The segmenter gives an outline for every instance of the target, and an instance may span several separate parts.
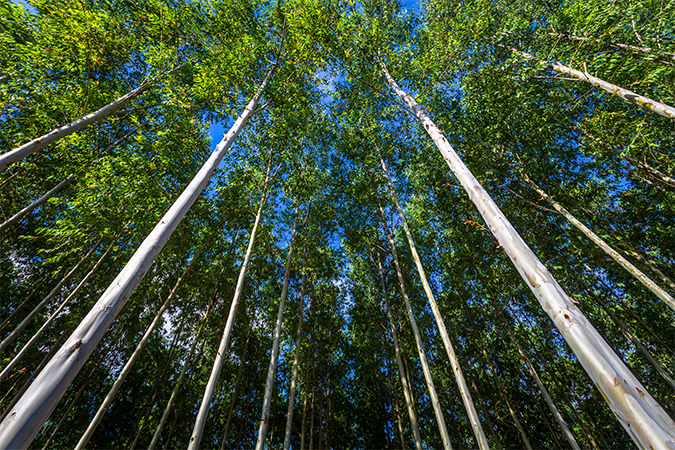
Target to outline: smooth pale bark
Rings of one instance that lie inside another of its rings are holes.
[[[651,175],[655,178],[672,187],[675,187],[675,179],[648,165],[634,159],[623,153],[619,153],[619,156],[623,159],[637,167],[645,171]]]
[[[156,314],[153,320],[142,337],[136,348],[124,366],[84,433],[75,448],[77,450],[83,450],[89,441],[123,383],[125,378],[130,372],[133,366],[140,356],[147,342],[173,299],[211,239],[207,239],[200,247],[191,260],[184,272],[178,279],[164,302]]]
[[[299,203],[296,209],[294,222],[292,228],[283,282],[274,335],[273,343],[266,381],[266,387],[263,402],[263,407],[260,422],[256,446],[256,450],[261,450],[263,449],[269,423],[269,415],[273,391],[274,377],[279,354],[279,346],[285,302],[287,297],[289,280],[290,280],[291,267],[294,250],[294,245],[296,234],[296,228],[298,219]]]
[[[87,253],[59,282],[50,292],[29,314],[0,344],[0,353],[10,344],[37,315],[58,292],[65,283],[71,278],[74,273],[84,265],[98,247],[103,239],[102,235]],[[0,431],[4,430],[0,424]]]
[[[0,225],[0,232],[2,232],[14,224],[18,222],[24,217],[38,207],[43,204],[61,190],[72,181],[73,175],[71,174],[41,197],[33,202],[29,205],[18,212],[6,221]]]
[[[47,369],[35,381],[15,407],[10,417],[0,424],[0,448],[26,448],[49,415],[119,312],[149,269],[177,226],[209,182],[211,176],[227,151],[251,115],[270,79],[272,70],[265,78],[254,96],[230,130],[216,147],[211,156],[172,206],[140,246],[120,273],[48,365]]]
[[[454,173],[474,203],[493,234],[545,311],[549,316],[577,357],[579,361],[600,391],[619,421],[639,447],[668,450],[675,447],[675,423],[655,400],[574,304],[541,262],[531,250],[457,155],[454,150],[424,110],[396,84],[382,62],[381,68],[395,92],[407,104],[434,141]]]
[[[140,95],[151,87],[153,80],[146,80],[137,87],[126,94],[96,111],[67,124],[55,129],[49,133],[37,138],[6,153],[0,155],[0,170],[4,170],[9,166],[15,163],[65,137],[86,127],[87,126],[108,116],[122,106]],[[157,76],[166,76],[179,69],[184,66],[182,65]]]
[[[571,447],[575,450],[580,450],[579,446],[558,409],[554,403],[548,391],[544,385],[532,363],[525,353],[504,315],[500,306],[494,297],[490,296],[491,302],[510,338],[517,350],[522,363],[527,367],[528,371],[535,382],[550,410],[557,422]]]
[[[401,381],[407,411],[413,433],[416,450],[422,450],[422,440],[420,434],[418,420],[415,411],[410,387],[407,374],[405,370],[402,358],[394,319],[391,309],[383,271],[378,251],[378,258],[376,262],[381,284],[382,291],[385,302],[386,310],[395,351],[395,355]],[[402,440],[402,446],[405,447],[405,444]]]
[[[509,50],[525,59],[546,65],[546,67],[560,73],[571,76],[579,80],[600,88],[630,103],[644,108],[662,116],[675,120],[675,109],[671,106],[655,101],[626,89],[625,89],[584,72],[571,68],[560,63],[551,64],[541,60],[527,53],[512,47],[507,47]]]
[[[304,297],[306,277],[306,261],[303,261],[301,289],[299,300],[298,323],[295,346],[295,353],[293,365],[291,384],[289,394],[284,443],[283,448],[285,450],[289,450],[290,444],[291,434],[294,410],[295,398],[297,387],[297,382],[300,353],[300,348],[302,333],[302,329],[304,309]]]
[[[104,253],[77,286],[67,297],[50,317],[45,322],[42,326],[15,356],[0,374],[0,382],[5,379],[11,369],[15,367],[24,355],[49,327],[52,323],[69,303],[87,281],[95,272],[112,250],[114,246],[126,228],[127,224],[113,240]]]
[[[272,159],[272,154],[270,154],[261,202],[260,202],[250,237],[244,260],[242,264],[226,324],[207,385],[204,394],[189,443],[188,450],[194,450],[198,449],[206,420],[210,407],[211,400],[222,365],[224,354],[227,348],[245,283],[246,272],[249,264],[263,210],[268,197],[267,189],[270,178],[270,171]]]
[[[394,264],[402,295],[410,322],[423,371],[433,409],[435,414],[444,449],[451,450],[452,448],[447,428],[435,387],[426,356],[424,351],[421,337],[410,303],[405,284],[403,275],[398,258],[393,237],[386,224],[386,218],[381,205],[379,207],[382,218],[383,227],[388,238]]]
[[[675,311],[675,299],[668,293],[627,260],[576,218],[567,210],[553,199],[535,183],[531,180],[527,174],[523,172],[521,175],[526,184],[536,192],[580,231],[626,270],[672,309]]]
[[[478,448],[482,450],[489,450],[489,446],[477,413],[467,384],[465,378],[443,320],[434,295],[429,284],[411,232],[408,226],[406,218],[395,190],[383,158],[379,156],[380,163],[388,185],[389,192],[396,207],[404,229],[418,273],[431,308],[447,354],[448,358],[453,369],[454,376],[475,437]]]
[[[190,363],[195,353],[196,347],[212,306],[215,295],[212,298],[202,319],[199,327],[184,363],[181,372],[175,385],[170,398],[164,410],[163,414],[154,434],[148,450],[153,450],[157,443],[161,435],[162,430],[165,424],[171,409],[176,399]]]

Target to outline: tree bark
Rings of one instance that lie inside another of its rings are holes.
[[[378,257],[376,263],[380,278],[381,286],[388,318],[395,351],[395,355],[400,377],[407,410],[415,442],[415,446],[417,450],[422,450],[422,442],[419,429],[419,425],[415,410],[408,378],[407,374],[404,367],[393,315],[388,297],[381,261],[378,253]],[[405,448],[405,442],[402,441],[403,448]]]
[[[123,368],[79,441],[74,450],[84,450],[89,440],[111,404],[116,394],[121,387],[124,380],[131,370],[133,366],[140,356],[146,344],[166,310],[203,252],[210,241],[208,238],[199,248],[183,273],[176,282],[173,288],[151,322],[136,348]],[[221,270],[218,281],[220,281]]]
[[[243,291],[247,269],[251,258],[259,224],[261,219],[263,210],[268,197],[267,189],[270,178],[270,173],[272,158],[272,153],[270,153],[262,197],[251,233],[248,246],[238,279],[226,324],[214,362],[209,380],[208,381],[190,440],[188,450],[197,450],[200,442],[206,420],[210,407],[211,400],[222,365],[224,354],[227,348],[237,311]]]
[[[637,444],[641,447],[667,450],[668,446],[675,447],[675,423],[654,399],[573,303],[541,262],[530,249],[461,160],[437,127],[412,97],[403,92],[390,75],[382,62],[381,68],[395,92],[411,109],[432,138],[455,174],[502,247],[528,286],[567,342],[588,374],[599,389],[622,425]]]
[[[386,224],[386,219],[381,205],[378,205],[381,213],[384,230],[388,237],[392,259],[394,263],[402,295],[414,335],[419,357],[421,362],[432,405],[436,418],[443,445],[445,450],[451,450],[452,448],[446,425],[434,385],[433,380],[423,346],[420,333],[411,307],[404,281],[403,275],[398,258],[393,237]]]
[[[137,250],[124,268],[55,356],[46,369],[17,404],[11,416],[0,424],[0,447],[23,448],[27,447],[64,393],[110,325],[149,269],[175,229],[206,186],[225,153],[230,147],[250,116],[268,84],[276,65],[267,75],[251,101],[192,181]]]
[[[269,415],[271,407],[275,370],[278,361],[281,330],[283,322],[284,307],[287,296],[293,256],[297,222],[300,215],[298,215],[300,204],[298,203],[295,212],[295,217],[292,229],[283,282],[275,330],[273,343],[267,377],[263,405],[256,446],[256,450],[263,450],[265,439],[269,424]]]
[[[41,197],[15,214],[10,218],[0,225],[0,232],[4,232],[8,228],[19,221],[28,214],[38,207],[43,204],[57,193],[61,191],[64,187],[72,181],[73,175],[71,174]]]
[[[571,76],[585,82],[602,89],[609,93],[619,97],[627,102],[638,106],[670,119],[675,120],[675,109],[671,106],[653,100],[593,76],[585,72],[573,69],[558,62],[553,64],[540,60],[534,56],[513,47],[507,47],[509,50],[525,59],[536,62],[540,64],[545,64],[548,68],[560,73]]]
[[[72,276],[76,271],[84,265],[98,247],[103,239],[102,235],[87,253],[78,263],[78,264],[69,271],[50,292],[12,332],[0,343],[0,353],[11,343],[36,316],[57,293],[61,288]],[[3,428],[0,423],[0,432]]]
[[[489,450],[489,446],[477,413],[456,354],[440,312],[434,295],[429,284],[411,233],[406,219],[383,158],[379,155],[380,163],[387,182],[390,194],[395,204],[405,232],[418,273],[431,308],[447,354],[448,358],[453,369],[455,379],[475,437],[477,446],[482,450]]]

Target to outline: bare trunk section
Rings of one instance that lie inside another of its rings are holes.
[[[270,178],[270,173],[272,158],[272,152],[268,163],[262,198],[260,202],[253,227],[251,233],[243,264],[242,264],[226,324],[214,362],[211,374],[207,384],[187,450],[197,450],[200,442],[206,420],[210,407],[211,400],[222,365],[224,354],[227,348],[234,323],[237,311],[244,288],[246,273],[252,254],[259,224],[262,217],[262,213],[268,197],[267,189]]]
[[[196,347],[203,329],[205,325],[215,297],[215,294],[212,298],[202,319],[190,349],[170,398],[165,408],[162,416],[148,448],[148,450],[153,450],[157,443],[161,435],[162,430],[165,424],[171,409],[178,395],[181,386],[186,374],[191,361],[195,353]],[[167,446],[170,440],[167,439]]]
[[[675,311],[675,299],[668,293],[633,265],[587,227],[562,206],[553,199],[535,183],[531,180],[527,174],[523,172],[521,175],[523,179],[530,188],[534,190],[557,211],[562,215],[573,225],[607,254],[618,263],[635,278],[640,282]]]
[[[650,174],[652,176],[658,180],[672,187],[675,187],[675,179],[646,164],[636,160],[623,153],[619,153],[619,157]]]
[[[31,347],[42,335],[49,327],[52,323],[69,303],[72,299],[79,291],[86,282],[95,272],[112,250],[115,244],[121,236],[129,223],[127,223],[109,245],[107,249],[97,262],[77,286],[68,296],[42,326],[24,346],[12,360],[3,370],[0,374],[0,383],[8,375],[10,370],[12,370]]]
[[[28,214],[41,205],[63,189],[68,184],[72,181],[73,175],[71,174],[41,197],[33,202],[32,203],[15,214],[10,218],[0,225],[0,232],[4,232],[8,228],[19,221]]]
[[[407,410],[415,442],[415,446],[417,450],[422,450],[422,440],[420,434],[418,420],[415,411],[411,391],[407,374],[405,370],[401,354],[394,318],[392,313],[385,282],[381,261],[378,252],[378,258],[376,263],[380,278],[382,291],[385,302],[386,310],[395,351],[395,355],[400,377]],[[405,442],[402,440],[402,447],[405,448]]]
[[[19,448],[26,448],[49,415],[119,312],[149,269],[175,229],[206,186],[225,153],[230,147],[250,116],[268,84],[274,68],[267,75],[258,90],[241,115],[188,186],[137,250],[124,268],[46,368],[17,404],[9,417],[0,424],[0,447]]]
[[[482,450],[489,450],[489,446],[477,413],[456,354],[440,312],[434,295],[429,284],[406,219],[402,208],[387,170],[386,165],[380,154],[379,158],[389,189],[390,194],[394,202],[401,220],[423,287],[430,305],[450,363],[453,369],[455,379],[457,383],[476,441],[477,446]]]
[[[653,100],[593,76],[585,72],[573,69],[560,63],[551,64],[540,60],[534,56],[513,47],[505,47],[525,59],[546,65],[550,69],[563,74],[568,75],[602,89],[609,93],[615,95],[629,103],[642,107],[655,113],[673,120],[675,120],[675,109],[671,106]]]
[[[293,364],[293,369],[288,404],[285,432],[284,445],[284,450],[289,450],[294,412],[295,396],[297,388],[297,382],[301,344],[304,309],[304,298],[306,278],[306,261],[303,261],[302,275],[301,290],[299,300],[298,323],[295,346],[295,354]]]
[[[273,389],[274,377],[279,354],[279,347],[281,331],[283,320],[284,307],[287,296],[294,250],[294,245],[296,234],[296,229],[300,204],[298,204],[296,208],[294,221],[292,229],[283,282],[275,330],[270,362],[268,369],[263,405],[256,446],[256,450],[263,450],[265,439],[269,424],[269,419]]]
[[[393,237],[387,226],[384,211],[381,205],[379,207],[382,218],[383,226],[387,235],[392,255],[392,259],[394,263],[402,295],[413,332],[420,360],[423,370],[431,401],[439,428],[439,430],[443,444],[445,450],[451,450],[452,448],[447,428],[440,404],[434,385],[433,380],[424,350],[420,333],[409,300],[402,271],[399,262]]]
[[[0,353],[10,344],[37,315],[58,292],[65,283],[71,278],[74,273],[84,265],[98,247],[103,239],[102,235],[87,253],[78,263],[78,264],[69,271],[50,292],[12,332],[0,343]],[[0,432],[3,428],[0,423]]]
[[[580,450],[580,448],[559,411],[555,405],[548,391],[544,385],[532,363],[525,353],[507,321],[502,311],[501,307],[493,296],[490,296],[491,303],[501,320],[512,342],[516,348],[522,362],[527,368],[532,377],[545,400],[550,410],[557,422],[571,447],[575,450]]]
[[[675,423],[655,400],[569,298],[545,267],[522,239],[504,215],[460,159],[438,128],[411,96],[402,91],[388,72],[385,65],[381,63],[382,70],[394,91],[407,104],[434,141],[446,160],[502,247],[543,308],[566,340],[584,368],[603,395],[622,425],[637,444],[644,448],[662,449],[675,448]]]
[[[75,448],[77,450],[84,450],[87,444],[112,402],[116,394],[121,387],[124,380],[131,370],[133,366],[140,356],[146,344],[163,315],[185,280],[210,241],[208,238],[199,248],[183,273],[176,282],[173,288],[151,322],[139,343],[115,381]],[[220,274],[218,281],[220,281]]]

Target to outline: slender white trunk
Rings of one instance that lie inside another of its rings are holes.
[[[433,380],[424,350],[422,341],[410,303],[401,268],[399,262],[393,237],[387,226],[384,211],[380,204],[380,211],[384,228],[387,235],[392,253],[392,257],[395,267],[402,295],[413,332],[418,353],[423,370],[431,402],[436,418],[444,448],[446,450],[451,450],[452,448],[447,428],[437,394],[434,385]]]
[[[173,288],[151,322],[139,343],[120,373],[79,441],[75,448],[77,450],[83,450],[92,436],[95,430],[102,419],[127,375],[129,374],[133,366],[140,356],[146,344],[161,318],[182,285],[187,276],[190,272],[206,247],[210,240],[208,240],[202,244],[191,260],[186,269],[176,282]]]
[[[580,448],[555,404],[539,376],[532,363],[525,353],[503,314],[500,306],[494,297],[490,297],[491,302],[501,319],[503,324],[513,343],[516,347],[522,362],[527,368],[529,372],[543,396],[550,410],[563,432],[572,449],[576,450],[580,450]]]
[[[619,152],[619,157],[627,161],[631,164],[643,170],[662,182],[672,187],[675,187],[675,179],[646,164],[640,162],[629,156]]]
[[[285,434],[283,449],[288,450],[290,446],[291,435],[294,410],[295,396],[297,388],[297,382],[300,353],[300,348],[302,333],[302,329],[304,309],[304,298],[306,275],[305,262],[303,262],[301,289],[299,301],[298,324],[295,347],[295,354],[293,364],[292,378],[289,395]]]
[[[260,422],[256,446],[256,450],[263,450],[266,435],[270,420],[269,416],[273,391],[274,377],[279,354],[279,347],[285,302],[287,297],[294,247],[299,207],[299,203],[296,209],[287,258],[277,318],[271,355],[266,382],[266,386],[263,403],[263,407]]]
[[[675,448],[675,423],[666,413],[573,303],[541,262],[529,248],[494,202],[463,163],[440,131],[421,107],[396,84],[382,62],[381,67],[394,91],[411,109],[437,146],[502,247],[547,314],[561,333],[623,426],[640,447],[666,450]]]
[[[386,310],[395,351],[395,355],[401,381],[407,411],[415,443],[416,450],[422,450],[422,442],[420,434],[418,420],[415,411],[411,393],[411,388],[409,384],[408,377],[403,364],[394,318],[391,309],[383,271],[381,262],[378,252],[378,258],[376,263],[380,278],[383,296],[385,301]],[[403,449],[405,446],[405,441],[401,442]],[[400,437],[404,438],[402,432]]]
[[[157,443],[161,435],[162,430],[168,418],[171,409],[176,399],[190,363],[193,357],[202,331],[206,323],[207,318],[211,309],[215,295],[209,304],[201,322],[179,376],[170,398],[164,410],[163,414],[147,450],[153,450]]]
[[[459,389],[462,400],[468,415],[469,421],[472,427],[478,448],[482,450],[489,450],[489,446],[477,413],[456,354],[443,320],[434,295],[429,284],[406,219],[393,185],[388,173],[386,164],[380,155],[379,159],[388,184],[390,194],[399,214],[423,287],[430,305],[438,328]]]
[[[206,186],[216,168],[250,116],[268,83],[272,74],[270,71],[254,96],[230,130],[216,147],[210,157],[184,191],[140,246],[124,268],[46,368],[16,405],[11,415],[0,424],[0,448],[26,448],[49,415],[119,312],[149,269],[175,229]]]
[[[270,171],[272,159],[272,154],[270,154],[261,202],[260,202],[253,227],[251,233],[248,246],[238,279],[226,324],[214,362],[212,369],[195,422],[194,428],[189,443],[188,450],[198,450],[203,430],[210,407],[211,400],[222,365],[225,351],[226,351],[243,290],[245,282],[246,273],[250,260],[263,210],[268,197],[267,189],[270,177]]]
[[[618,263],[635,278],[662,300],[672,309],[675,310],[675,299],[637,268],[577,219],[568,211],[553,199],[535,183],[531,180],[527,174],[523,172],[521,175],[530,188],[534,190],[556,210],[607,254]]]
[[[71,174],[41,197],[29,205],[18,212],[6,221],[0,225],[0,232],[4,231],[12,225],[20,221],[20,220],[39,206],[43,204],[66,186],[73,179],[73,175]]]
[[[115,244],[126,228],[127,224],[113,240],[108,247],[105,253],[102,255],[94,266],[81,281],[78,285],[68,296],[42,326],[24,346],[21,350],[3,370],[0,374],[0,382],[4,379],[36,341],[42,336],[43,332],[47,329],[63,310],[86,282],[89,279],[102,263],[112,250]]]
[[[50,292],[30,313],[0,344],[0,353],[10,344],[37,315],[58,292],[61,288],[72,276],[91,256],[103,240],[103,235],[79,262],[76,266],[71,269]],[[0,424],[0,432],[3,428]]]
[[[548,68],[560,73],[571,76],[580,80],[602,89],[609,93],[615,95],[629,103],[635,104],[662,116],[675,120],[675,108],[660,102],[655,101],[643,96],[593,76],[585,72],[573,69],[558,62],[554,64],[549,63],[540,60],[534,56],[512,47],[507,47],[512,52],[524,58],[538,63],[545,64]]]

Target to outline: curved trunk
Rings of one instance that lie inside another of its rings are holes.
[[[456,354],[439,309],[434,295],[429,284],[406,219],[393,185],[388,173],[384,160],[379,156],[380,161],[389,189],[390,194],[395,204],[405,232],[417,270],[430,305],[439,331],[450,363],[453,369],[455,379],[475,437],[477,446],[482,450],[489,450],[489,446],[477,413]]]
[[[635,442],[641,447],[665,450],[670,446],[675,448],[675,423],[655,400],[574,304],[541,262],[526,244],[494,202],[463,163],[440,131],[421,107],[395,83],[382,62],[382,69],[395,92],[408,105],[435,143],[493,233],[523,279],[576,355],[579,361],[600,391],[619,421]]]
[[[273,154],[270,154],[262,197],[251,233],[248,246],[238,279],[226,324],[207,385],[202,400],[199,411],[196,418],[194,428],[189,443],[188,450],[195,450],[199,448],[199,444],[203,430],[210,407],[212,397],[222,365],[224,354],[227,348],[234,323],[237,311],[243,291],[247,269],[250,261],[259,225],[264,207],[267,200],[267,190],[270,177],[271,159]]]
[[[263,450],[266,435],[269,424],[269,414],[271,405],[274,377],[279,354],[279,346],[283,317],[285,303],[287,296],[295,241],[299,207],[299,203],[296,208],[294,221],[292,229],[283,282],[275,330],[270,362],[268,369],[263,405],[256,446],[256,450]]]
[[[671,106],[653,100],[593,76],[585,72],[573,69],[560,63],[551,64],[541,60],[527,53],[512,47],[507,47],[509,50],[525,59],[541,64],[545,64],[548,68],[560,73],[571,76],[579,80],[600,88],[611,94],[615,95],[629,103],[642,107],[655,113],[670,119],[675,120],[675,109]]]
[[[18,212],[6,221],[0,225],[0,232],[4,231],[12,225],[20,221],[24,217],[38,207],[43,204],[66,186],[73,178],[72,174],[63,180],[41,197],[33,202],[29,205]]]
[[[272,73],[270,71],[242,114],[217,146],[210,157],[176,201],[140,246],[120,273],[48,365],[47,369],[35,382],[16,406],[11,416],[0,424],[0,447],[26,448],[49,415],[119,312],[149,269],[177,226],[209,182],[211,176],[227,151],[249,118],[268,83]]]

